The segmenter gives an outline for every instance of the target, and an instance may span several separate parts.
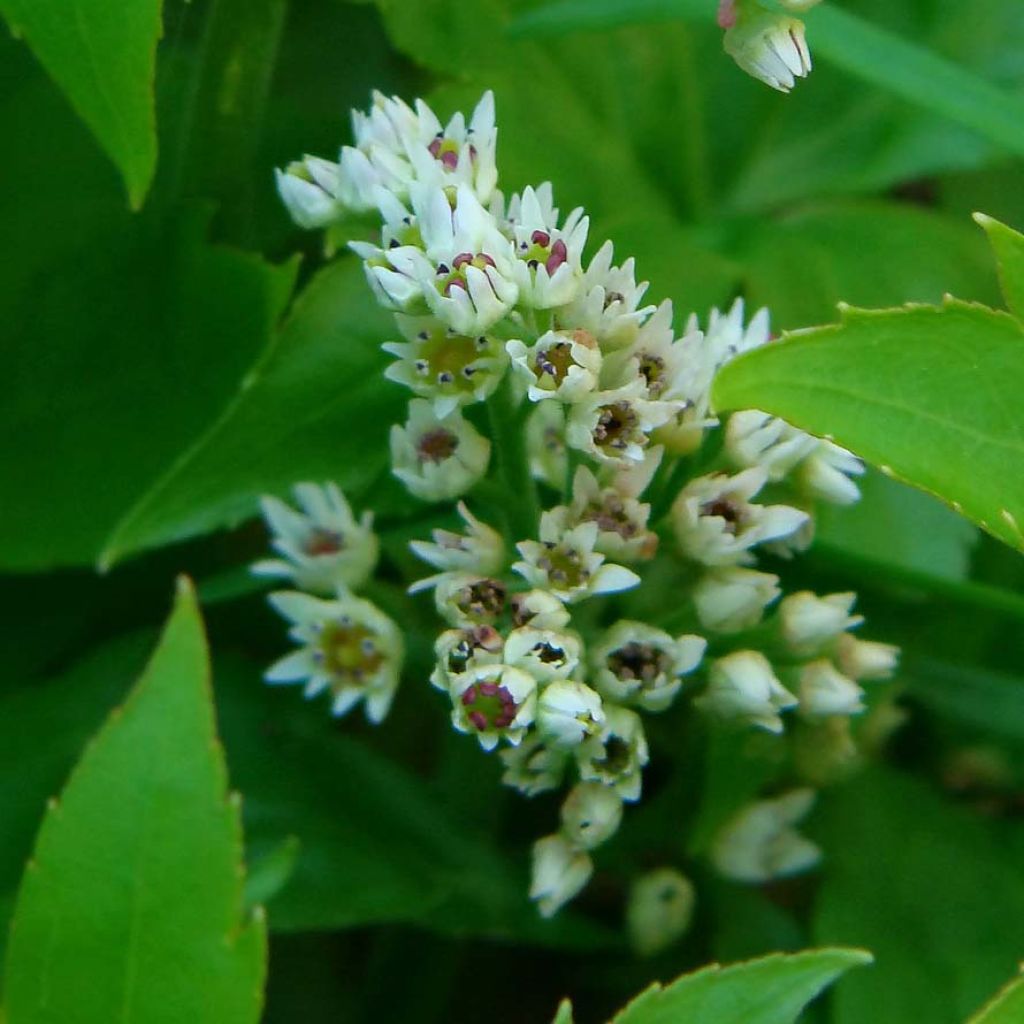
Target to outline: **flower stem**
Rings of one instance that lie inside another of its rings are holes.
[[[512,541],[537,537],[539,510],[536,487],[530,471],[525,432],[525,410],[521,408],[514,391],[514,385],[511,372],[507,374],[487,403],[493,445],[500,475],[506,490],[506,518]]]

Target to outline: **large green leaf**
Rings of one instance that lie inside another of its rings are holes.
[[[614,1018],[613,1024],[792,1024],[806,1005],[837,978],[851,968],[872,962],[867,952],[850,949],[822,949],[787,955],[775,954],[761,959],[724,967],[713,965],[680,978],[665,987],[656,983],[639,995]]]
[[[980,818],[940,798],[922,782],[878,769],[831,793],[818,812],[823,822],[819,830],[827,858],[816,909],[815,938],[817,942],[865,945],[877,956],[875,969],[837,987],[833,1024],[903,1024],[915,1018],[933,1024],[960,1024],[1011,973],[1024,954],[1024,941],[1019,924],[1024,916],[1024,884],[1014,847],[1003,832],[1012,827]]]
[[[202,220],[192,216],[173,229],[115,221],[27,281],[15,297],[2,344],[6,379],[5,399],[0,416],[3,456],[0,465],[0,488],[8,497],[0,509],[0,565],[17,570],[94,562],[126,513],[153,482],[238,391],[238,383],[264,346],[291,288],[295,266],[273,267],[254,257],[204,244]]]
[[[153,93],[157,42],[161,32],[161,0],[77,0],[70,6],[61,0],[0,0],[0,11],[16,34],[21,34],[122,173],[132,207],[141,206],[156,168],[157,144]]]
[[[843,308],[841,324],[799,332],[728,364],[717,377],[714,401],[720,410],[752,407],[767,410],[814,434],[830,436],[895,477],[936,495],[1007,543],[1024,548],[1024,424],[1016,410],[1024,381],[1024,329],[1013,317],[949,299],[942,307],[914,307],[873,312]]]
[[[50,803],[22,884],[13,921],[6,970],[6,1009],[8,1024],[92,1024],[116,1020],[132,1024],[175,1024],[186,1020],[202,1024],[254,1024],[259,1017],[266,964],[265,931],[262,913],[242,921],[242,839],[238,798],[228,795],[224,760],[216,736],[206,644],[193,590],[183,581],[171,617],[149,665],[123,707],[114,713],[84,754],[60,798]]]
[[[401,417],[402,391],[384,380],[382,372],[387,360],[379,346],[395,333],[390,317],[376,305],[358,262],[347,257],[326,268],[299,297],[290,316],[220,414],[124,511],[104,542],[99,560],[107,566],[138,550],[184,538],[240,521],[255,512],[260,493],[286,491],[296,480],[333,478],[350,491],[367,485],[385,467],[388,426]]]

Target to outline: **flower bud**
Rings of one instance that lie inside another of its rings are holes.
[[[694,588],[692,596],[701,625],[707,630],[723,633],[739,632],[754,627],[761,621],[765,608],[779,597],[779,576],[750,569],[732,566],[713,568],[703,575]]]
[[[562,835],[578,849],[593,850],[611,838],[618,829],[622,818],[622,799],[613,789],[599,783],[590,782],[577,784],[569,794],[561,808]]]
[[[336,163],[307,155],[303,160],[291,163],[285,171],[275,170],[275,178],[279,195],[293,220],[298,226],[309,230],[322,228],[341,220],[346,211],[345,205],[338,197],[340,186],[340,168]]]
[[[761,11],[751,16],[741,16],[734,26],[726,31],[724,39],[725,50],[744,71],[780,92],[789,92],[793,87],[796,79],[806,77],[812,69],[812,62],[804,37],[804,24],[798,19],[767,11]]]
[[[512,613],[513,625],[517,628],[530,626],[536,629],[560,630],[569,624],[570,614],[561,600],[547,590],[535,589],[526,592],[513,594],[509,597]]]
[[[860,681],[874,681],[890,678],[895,671],[899,656],[899,647],[879,642],[861,640],[849,634],[843,634],[838,641],[835,654],[836,661],[841,671],[849,678]]]
[[[531,731],[517,746],[507,747],[499,751],[499,757],[506,768],[501,781],[506,785],[517,789],[528,797],[557,788],[562,784],[569,757],[568,751],[556,748]]]
[[[816,845],[798,833],[793,826],[805,817],[813,805],[816,793],[809,789],[798,789],[774,799],[755,802],[746,806],[725,825],[713,841],[710,854],[713,865],[724,877],[742,882],[760,883],[801,873],[817,864],[822,853]]]
[[[626,910],[626,925],[631,945],[638,955],[646,957],[656,955],[669,947],[688,930],[692,922],[696,899],[695,889],[691,881],[673,868],[662,868],[650,872],[636,879],[631,887]]]
[[[796,706],[798,701],[777,679],[768,660],[761,653],[747,650],[735,652],[713,662],[710,670],[708,690],[695,703],[704,710],[726,720],[743,720],[774,733],[782,733],[783,725],[779,712]]]
[[[820,651],[833,643],[840,634],[863,623],[863,616],[850,614],[857,595],[851,592],[819,596],[809,591],[802,591],[784,598],[779,607],[779,616],[784,640],[794,652],[801,655],[809,655]]]
[[[801,671],[799,681],[799,710],[801,715],[811,719],[835,716],[848,716],[858,714],[864,711],[862,699],[864,692],[857,684],[837,670],[829,659],[821,659],[805,665]]]
[[[593,872],[593,863],[587,853],[572,846],[563,836],[557,834],[540,839],[534,844],[532,862],[532,877],[529,897],[537,902],[541,915],[546,918],[552,917],[563,905],[573,899],[588,882]]]
[[[537,726],[539,734],[554,747],[564,748],[578,746],[585,739],[599,734],[606,720],[600,696],[589,687],[578,681],[565,679],[549,683],[542,690],[538,701],[537,714]]]
[[[462,570],[488,576],[499,572],[505,564],[505,547],[501,534],[472,515],[464,503],[460,502],[457,507],[460,515],[467,527],[465,534],[436,528],[432,532],[433,542],[415,541],[410,542],[410,548],[419,558],[442,571]]]

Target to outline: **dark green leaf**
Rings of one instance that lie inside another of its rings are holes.
[[[62,795],[49,806],[19,894],[13,922],[6,969],[6,1009],[8,1024],[87,1024],[117,1020],[132,1024],[169,1024],[182,1021],[255,1024],[260,1014],[266,959],[263,915],[242,921],[242,841],[238,799],[228,796],[225,766],[216,736],[205,636],[191,586],[182,583],[173,613],[152,659],[124,706],[115,712],[85,752]]]
[[[1010,316],[950,299],[942,308],[920,307],[872,312],[844,308],[841,324],[802,332],[729,363],[717,377],[714,398],[718,409],[761,408],[813,433],[830,436],[891,475],[940,497],[1005,542],[1024,548],[1024,425],[1017,413],[1017,400],[1024,386],[1024,328]]]

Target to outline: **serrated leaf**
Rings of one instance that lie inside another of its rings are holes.
[[[726,365],[715,380],[714,401],[719,410],[759,407],[816,435],[829,436],[896,478],[934,494],[1007,543],[1024,549],[1024,422],[1018,414],[1018,400],[1024,386],[1024,327],[1009,315],[949,299],[944,306],[874,311],[843,309],[841,324],[797,332]]]
[[[242,840],[238,798],[228,797],[225,765],[216,734],[205,636],[191,585],[184,581],[158,647],[123,707],[115,711],[82,756],[61,797],[50,805],[18,895],[6,966],[6,1010],[9,1024],[97,1024],[116,1020],[129,1024],[255,1024],[260,1014],[266,963],[265,925],[261,914],[242,920]]]
[[[63,0],[0,0],[0,11],[15,33],[23,37],[121,172],[132,207],[140,208],[156,168],[157,148],[154,85],[157,42],[161,34],[161,0],[76,0],[71,6]]]
[[[786,955],[776,954],[756,960],[724,967],[714,964],[682,977],[665,987],[656,983],[639,995],[614,1018],[613,1024],[792,1024],[805,1006],[837,978],[851,968],[870,963],[873,958],[865,951],[850,949],[821,949]]]
[[[1024,979],[1018,979],[1010,983],[987,1005],[976,1015],[969,1020],[968,1024],[1020,1024],[1024,1019]]]
[[[975,214],[975,220],[985,230],[995,255],[1004,297],[1008,308],[1019,319],[1024,319],[1024,236],[1018,232],[994,219],[983,214]]]
[[[877,958],[873,970],[837,987],[833,1000],[833,1024],[905,1024],[913,1019],[935,1024],[960,1024],[1013,972],[1024,951],[1019,921],[1024,917],[1024,881],[1019,870],[1020,824],[974,813],[943,798],[924,782],[890,770],[877,769],[830,793],[816,814],[815,835],[828,855],[815,907],[814,935],[816,942],[866,945]]]

